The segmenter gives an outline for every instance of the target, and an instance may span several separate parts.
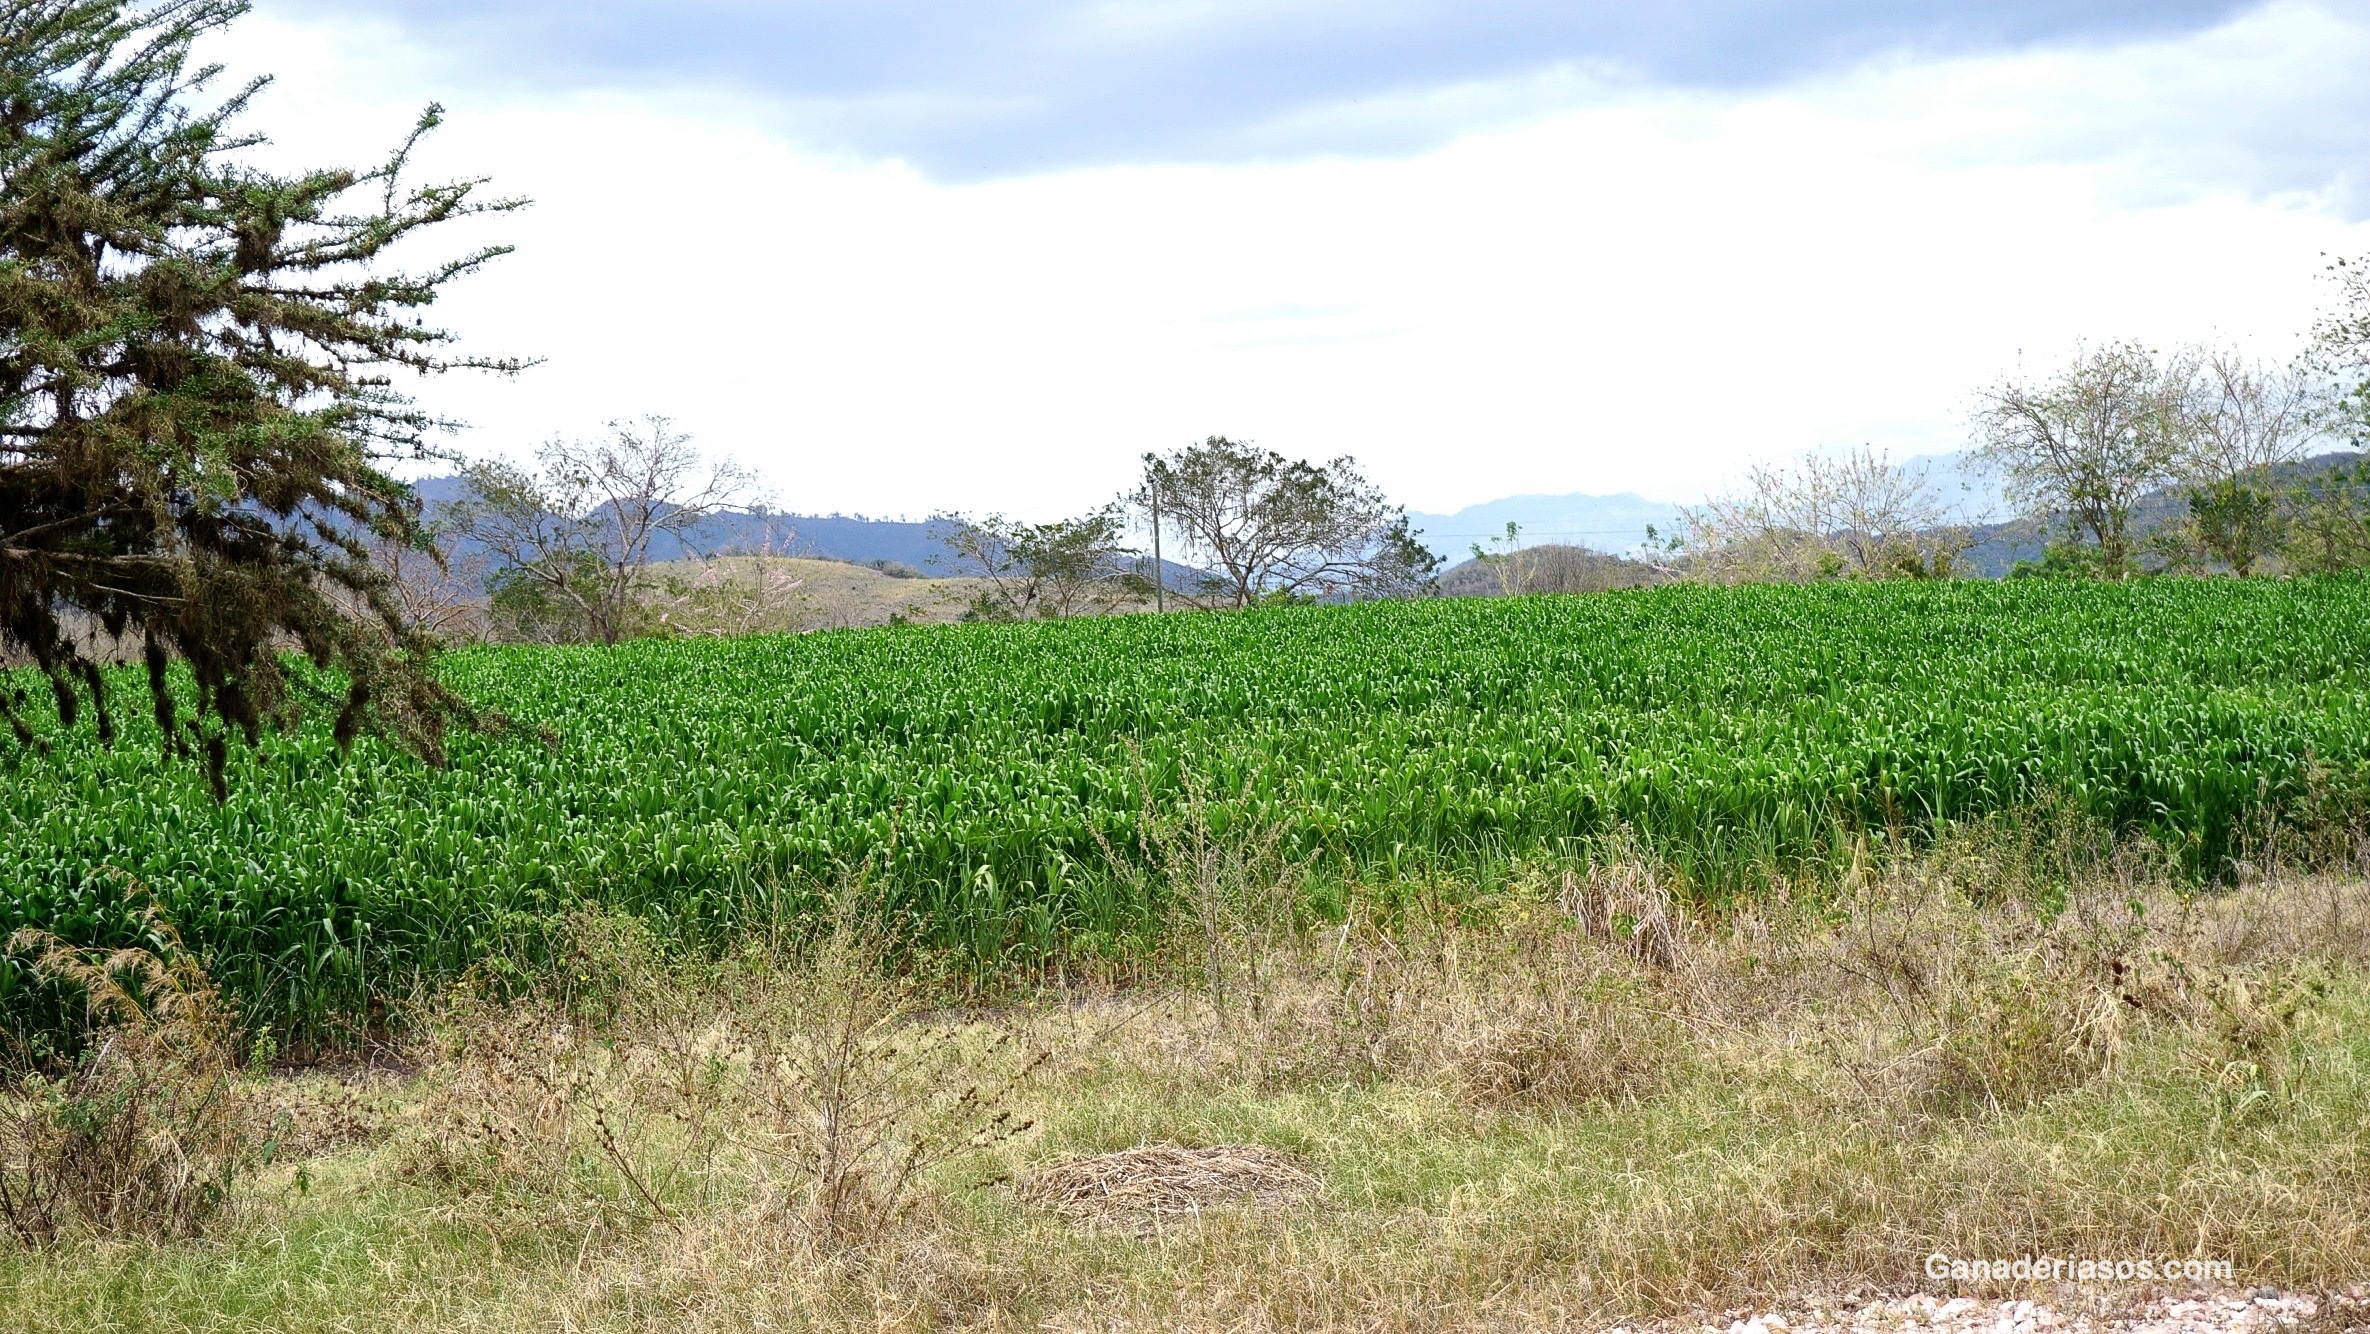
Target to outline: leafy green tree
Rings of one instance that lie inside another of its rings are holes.
[[[417,505],[387,465],[422,455],[437,421],[397,392],[393,377],[467,367],[515,371],[519,363],[452,355],[447,332],[423,324],[419,313],[450,283],[506,250],[492,246],[411,271],[388,267],[389,252],[421,231],[459,217],[518,206],[479,197],[480,181],[409,187],[405,162],[440,114],[434,107],[383,165],[274,174],[244,161],[259,139],[234,127],[264,81],[208,102],[216,68],[191,65],[191,44],[240,17],[244,0],[13,0],[0,15],[0,646],[37,664],[69,729],[87,705],[102,739],[114,735],[100,659],[112,644],[137,647],[168,751],[201,752],[219,798],[228,736],[286,719],[311,696],[335,708],[338,740],[377,730],[434,757],[454,701],[425,671],[434,641],[406,619],[368,544],[417,542]],[[44,745],[24,696],[0,695],[0,716],[24,745]],[[291,671],[290,647],[328,673]],[[194,694],[173,686],[173,662],[185,663]]]
[[[2046,544],[2039,560],[2018,560],[2006,576],[2013,579],[2047,578],[2052,579],[2094,580],[2102,577],[2100,549],[2096,546],[2078,541],[2057,540]]]
[[[1184,555],[1202,562],[1207,572],[1197,592],[1204,602],[1246,608],[1276,595],[1334,599],[1413,596],[1432,589],[1440,560],[1415,539],[1402,507],[1391,504],[1346,455],[1321,466],[1214,435],[1201,443],[1164,456],[1145,454],[1143,482],[1129,500],[1183,540]]]
[[[2300,573],[2321,573],[2370,568],[2370,461],[2358,457],[2307,476],[2289,489],[2284,506],[2282,559],[2289,568]]]
[[[940,540],[954,556],[954,570],[980,580],[968,611],[975,620],[1057,619],[1106,612],[1148,591],[1129,567],[1134,552],[1125,545],[1125,514],[1118,504],[1109,504],[1080,517],[1038,524],[1023,523],[997,514],[978,519],[942,514],[934,520]]]
[[[2278,549],[2284,533],[2286,517],[2278,494],[2265,480],[2223,479],[2192,487],[2187,495],[2188,525],[2197,545],[2240,577],[2249,576],[2260,559]]]

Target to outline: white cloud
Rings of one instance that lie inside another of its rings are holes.
[[[2332,192],[2229,174],[2260,161],[2243,135],[2186,154],[2184,140],[2315,74],[2370,29],[2331,10],[2289,5],[2182,42],[1879,68],[1766,96],[1650,93],[1468,138],[1415,158],[1089,169],[970,185],[933,184],[906,167],[805,153],[724,103],[602,95],[499,102],[437,84],[436,62],[388,30],[249,20],[223,55],[285,76],[256,113],[293,160],[366,161],[434,94],[452,108],[426,166],[487,175],[537,206],[478,227],[521,247],[437,310],[477,348],[548,357],[516,382],[444,380],[430,401],[477,422],[466,449],[518,451],[546,434],[655,410],[765,470],[789,507],[915,514],[946,506],[1048,515],[1099,501],[1123,484],[1136,454],[1224,431],[1312,457],[1354,452],[1411,507],[1439,511],[1514,492],[1699,493],[1750,457],[1868,439],[1904,454],[1958,446],[1970,391],[2017,363],[2042,364],[2080,338],[2236,336],[2276,351],[2310,319],[2320,252],[2370,252],[2370,228],[2346,222]]]

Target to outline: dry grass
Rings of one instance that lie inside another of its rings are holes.
[[[657,1328],[1586,1328],[1818,1292],[1926,1288],[1926,1254],[2227,1257],[2244,1283],[2308,1289],[2370,1274],[2370,883],[2268,874],[2236,893],[2195,900],[2156,882],[2147,856],[2077,852],[2010,893],[1991,880],[2003,851],[1972,838],[1911,861],[1870,860],[1842,896],[1690,912],[1643,862],[1540,875],[1462,913],[1278,927],[1259,888],[1214,878],[1201,912],[1228,958],[1214,975],[1197,938],[1171,986],[1054,994],[992,1013],[938,1011],[842,921],[782,950],[693,967],[616,924],[591,921],[565,984],[524,999],[457,1001],[384,1139],[366,1140],[257,1183],[206,1244],[66,1245],[0,1259],[0,1325],[65,1329],[100,1317],[149,1325]]]
[[[865,565],[834,560],[783,556],[726,556],[710,560],[663,563],[651,568],[651,585],[664,592],[652,599],[667,611],[669,628],[685,633],[789,632],[882,626],[894,623],[941,624],[963,620],[984,580],[922,571],[899,576]],[[1123,602],[1115,611],[1150,611],[1148,603]],[[763,591],[769,585],[781,591],[767,596]]]
[[[408,1177],[491,1210],[527,1213],[595,1233],[679,1225],[689,1213],[742,1210],[801,1232],[825,1252],[870,1244],[902,1219],[923,1176],[954,1158],[987,1150],[1032,1128],[1009,1102],[1051,1055],[1007,1025],[929,1023],[917,984],[891,971],[880,940],[846,907],[790,956],[758,950],[718,962],[668,959],[638,923],[587,913],[567,925],[562,956],[546,987],[496,1004],[464,988],[438,1014],[425,1080],[400,1148]]]
[[[1165,1142],[1111,1153],[1065,1157],[1032,1171],[1017,1184],[1020,1198],[1047,1206],[1073,1222],[1143,1233],[1223,1207],[1274,1209],[1301,1203],[1319,1192],[1321,1180],[1290,1155],[1259,1145],[1182,1146]]]
[[[29,957],[30,972],[47,984],[80,993],[86,1005],[87,1045],[58,1072],[35,1072],[0,1097],[0,1220],[22,1245],[46,1245],[76,1234],[188,1236],[210,1223],[240,1177],[272,1151],[268,1107],[238,1080],[233,1060],[236,1038],[214,986],[137,884],[127,890],[149,945],[97,950],[78,948],[35,928],[18,931],[8,948]]]
[[[753,624],[737,618],[726,627],[736,632],[762,631],[781,632],[887,625],[896,617],[914,623],[936,624],[960,620],[978,581],[961,577],[896,577],[871,567],[839,561],[798,557],[765,557],[761,562],[777,579],[795,584],[795,590],[774,600],[764,616]],[[761,558],[723,557],[708,563],[680,562],[656,565],[650,574],[654,584],[685,583],[720,572],[728,578],[750,579]],[[677,612],[680,628],[695,634],[709,628],[694,606]]]

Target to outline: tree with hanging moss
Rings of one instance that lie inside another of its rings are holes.
[[[220,798],[227,742],[289,721],[308,704],[334,711],[340,744],[366,731],[388,736],[434,760],[456,702],[427,672],[435,642],[407,617],[372,544],[421,544],[418,505],[389,467],[428,454],[440,421],[400,392],[403,380],[461,367],[515,372],[520,363],[464,356],[422,314],[446,286],[508,250],[495,245],[403,269],[390,253],[439,223],[520,205],[483,196],[481,180],[412,186],[406,163],[441,114],[435,106],[382,165],[275,174],[250,161],[262,138],[237,127],[265,80],[215,96],[219,67],[193,64],[191,46],[244,14],[245,0],[12,0],[0,18],[0,651],[33,664],[54,702],[54,721],[32,692],[0,685],[0,718],[23,746],[45,748],[48,728],[74,729],[87,712],[100,739],[114,736],[103,662],[112,651],[145,660],[149,695],[168,752],[199,755]]]

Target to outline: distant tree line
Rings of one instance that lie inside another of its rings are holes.
[[[762,550],[702,551],[697,541],[710,520],[751,505],[756,479],[736,464],[704,458],[664,417],[611,425],[594,440],[555,438],[537,449],[529,466],[493,459],[462,468],[463,496],[426,517],[420,541],[381,544],[373,552],[413,626],[451,638],[613,644],[640,636],[784,629],[802,584],[771,539]],[[1438,560],[1417,542],[1404,515],[1347,457],[1316,465],[1221,436],[1166,454],[1146,454],[1137,486],[1085,515],[1045,522],[945,513],[931,519],[946,574],[966,581],[966,619],[1016,621],[1171,608],[1222,608],[1414,595],[1432,591]],[[657,559],[660,549],[689,558]]]
[[[2266,363],[2224,347],[2182,347],[2164,353],[2130,341],[2081,348],[2063,367],[2041,377],[2009,376],[1980,392],[1973,427],[1975,459],[1998,473],[2023,525],[2045,537],[2043,554],[2014,573],[2121,579],[2137,573],[2308,573],[2370,566],[2370,466],[2358,453],[2370,434],[2370,276],[2361,264],[2340,260],[2330,270],[2337,300],[2315,326],[2306,352],[2289,364]],[[1677,534],[1651,534],[1655,553],[1672,573],[1715,581],[1949,577],[1989,516],[1963,516],[1926,478],[1864,446],[1841,456],[1810,454],[1791,466],[1751,468],[1740,486],[1687,511]]]
[[[522,361],[465,355],[423,315],[452,285],[507,252],[499,245],[417,254],[449,221],[519,208],[475,181],[415,181],[414,149],[442,118],[435,107],[377,164],[282,173],[255,165],[241,120],[261,81],[221,94],[190,52],[245,13],[244,0],[187,0],[132,8],[85,0],[17,0],[0,10],[0,654],[33,670],[0,690],[0,731],[37,750],[49,723],[114,735],[107,661],[139,662],[165,749],[199,758],[220,794],[227,746],[308,710],[327,713],[340,743],[374,732],[434,758],[448,722],[468,712],[431,671],[440,643],[462,633],[612,643],[638,634],[767,626],[798,580],[770,551],[661,563],[711,515],[749,502],[747,473],[701,457],[661,419],[614,425],[603,438],[547,443],[528,465],[473,464],[461,503],[429,515],[398,472],[452,457],[432,442],[448,424],[396,392],[408,378],[461,369],[517,372]],[[2053,539],[2034,570],[2115,579],[2150,570],[2262,574],[2370,565],[2370,274],[2359,261],[2331,266],[2335,299],[2295,364],[2269,366],[2221,349],[2086,348],[2051,375],[2006,378],[1981,393],[1974,438],[2025,516]],[[1440,563],[1352,458],[1317,464],[1216,435],[1171,453],[1146,455],[1135,486],[1087,515],[1046,524],[948,515],[980,617],[1021,620],[1135,608],[1216,608],[1406,596],[1437,590]],[[1654,544],[1659,573],[1716,579],[1931,578],[1955,574],[1971,533],[1917,477],[1868,449],[1756,471]],[[1603,567],[1524,548],[1512,531],[1473,565],[1501,593],[1586,585]],[[2171,496],[2177,512],[2165,523],[2141,512]],[[2315,449],[2355,450],[2328,467]]]
[[[2352,568],[2370,559],[2361,537],[2370,491],[2358,460],[2299,470],[2314,453],[2339,448],[2359,426],[2330,357],[2343,349],[2325,344],[2292,366],[2269,365],[2220,348],[2181,348],[2162,354],[2128,341],[2084,350],[2047,380],[2002,382],[1985,393],[1977,422],[1978,454],[1997,468],[2029,517],[2054,529],[2047,552],[2027,571],[2088,575],[2113,580],[2144,571],[2252,573]],[[2177,499],[2179,511],[2143,534],[2135,521],[2144,502],[2163,495]]]

